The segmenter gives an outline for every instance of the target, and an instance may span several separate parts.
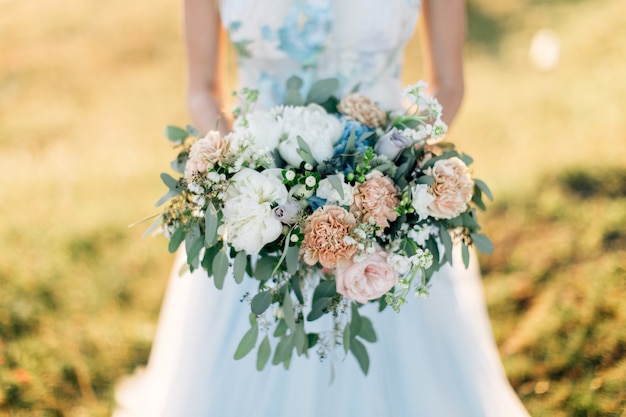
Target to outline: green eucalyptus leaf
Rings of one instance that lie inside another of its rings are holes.
[[[361,317],[356,303],[352,303],[351,308],[351,313],[350,328],[351,334],[355,337],[359,334],[361,327]]]
[[[490,201],[493,201],[493,196],[489,188],[486,183],[485,183],[481,180],[477,179],[473,179],[476,186],[485,194]]]
[[[350,135],[349,135],[345,150],[345,154],[350,154],[354,152],[356,147],[356,137],[355,130],[356,129],[352,128]]]
[[[307,335],[308,343],[308,347],[309,349],[313,347],[318,342],[319,338],[319,334],[317,333],[308,333]]]
[[[282,362],[284,362],[290,359],[295,343],[294,334],[292,333],[283,337],[282,337],[276,348],[274,356],[272,363],[276,365]]]
[[[254,272],[254,277],[259,280],[263,282],[268,280],[271,276],[278,258],[274,257],[262,257],[257,261],[256,266]]]
[[[293,301],[289,292],[284,298],[282,307],[285,321],[290,329],[294,332],[296,327],[295,318],[295,313],[294,308]]]
[[[182,190],[181,186],[180,186],[179,182],[170,175],[166,173],[162,173],[161,172],[160,177],[165,185],[171,190],[180,193]]]
[[[288,327],[284,319],[280,319],[282,320],[279,320],[274,332],[274,337],[279,337],[285,335],[287,330],[288,330]]]
[[[239,251],[234,259],[233,275],[236,283],[241,283],[245,275],[246,268],[247,264],[247,254],[243,251]]]
[[[311,310],[307,316],[307,321],[313,321],[323,316],[326,311],[330,305],[332,298],[330,297],[322,297],[313,302]]]
[[[289,78],[286,83],[286,89],[289,90],[298,90],[302,87],[303,83],[302,79],[299,77],[294,75]]]
[[[428,175],[423,175],[415,180],[416,185],[417,184],[421,184],[430,185],[434,184],[434,178]]]
[[[186,131],[188,134],[197,138],[201,138],[203,137],[202,135],[194,126],[190,125],[186,125]]]
[[[337,90],[339,86],[339,81],[335,78],[325,79],[319,80],[313,84],[307,96],[306,101],[308,103],[322,103],[329,99]]]
[[[300,322],[297,326],[294,333],[294,341],[297,354],[300,356],[306,353],[308,349],[308,342],[304,328],[304,322]]]
[[[224,284],[225,278],[228,272],[229,266],[229,260],[227,255],[224,250],[220,250],[213,259],[212,265],[215,288],[222,289]]]
[[[212,246],[217,240],[217,230],[219,226],[219,218],[216,210],[213,204],[209,203],[206,210],[205,215],[205,246],[208,247]]]
[[[291,283],[292,289],[298,300],[300,304],[304,304],[304,297],[302,291],[301,284],[301,280],[300,275],[296,274],[291,277],[290,281]]]
[[[164,131],[164,136],[169,140],[176,143],[182,143],[188,136],[187,131],[176,126],[168,125]]]
[[[304,105],[304,101],[301,94],[298,90],[294,89],[289,89],[286,93],[285,101],[285,105],[290,106],[300,106]]]
[[[171,253],[175,253],[178,248],[185,238],[185,234],[186,234],[183,228],[179,226],[172,235],[168,244],[168,251]]]
[[[247,355],[254,347],[256,343],[258,336],[258,325],[255,325],[250,328],[243,337],[238,346],[234,355],[234,359],[237,360],[241,359]]]
[[[350,341],[351,337],[350,332],[350,326],[345,326],[342,339],[343,339],[343,343],[344,351],[347,354],[349,352],[350,346]]]
[[[170,199],[180,195],[180,192],[175,191],[171,190],[167,190],[169,191],[164,195],[155,203],[155,207],[158,207]]]
[[[486,235],[478,233],[472,233],[470,236],[473,243],[479,251],[485,254],[490,254],[494,251],[494,247],[492,242]]]
[[[263,314],[271,304],[272,299],[270,291],[264,291],[256,294],[253,298],[251,304],[251,309],[254,314],[259,315]]]
[[[473,162],[474,161],[472,157],[466,154],[462,154],[458,156],[466,165],[470,166]]]
[[[313,303],[320,298],[324,298],[328,297],[329,298],[333,297],[336,293],[336,281],[334,280],[319,281],[321,282],[317,286],[314,291],[313,298]]]
[[[367,375],[369,368],[369,356],[365,347],[358,339],[352,338],[350,345],[350,350],[353,354],[357,360],[364,374]]]
[[[374,329],[371,321],[369,318],[361,316],[361,323],[359,332],[358,336],[369,342],[373,343],[377,341],[377,336]],[[384,299],[384,297],[381,298]]]
[[[142,238],[144,238],[154,231],[155,229],[161,225],[162,219],[163,219],[162,214],[158,214],[147,230],[142,234]]]
[[[462,246],[462,257],[465,268],[467,268],[469,267],[470,255],[469,250],[466,244],[463,241]]]
[[[299,266],[298,259],[299,261],[299,248],[296,246],[291,246],[287,248],[286,259],[287,272],[291,275],[295,275],[298,270]]]
[[[266,365],[271,354],[271,348],[268,336],[266,335],[263,339],[258,349],[257,361],[256,366],[258,371],[262,371]]]
[[[451,237],[449,233],[446,228],[442,225],[440,226],[439,235],[445,249],[444,256],[447,262],[449,262],[452,266],[453,260],[452,256],[453,252],[453,245]]]
[[[343,198],[344,200],[344,194],[343,183],[341,177],[338,175],[330,175],[326,177],[326,178],[337,192],[342,200]]]

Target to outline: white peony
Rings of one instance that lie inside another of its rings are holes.
[[[281,181],[270,169],[261,173],[248,168],[244,168],[232,177],[232,182],[227,190],[223,211],[223,220],[226,227],[228,240],[237,251],[243,250],[248,254],[257,254],[267,244],[277,239],[282,231],[282,224],[273,214],[272,203],[281,204],[287,203],[288,191]]]
[[[246,115],[247,126],[236,126],[234,131],[241,130],[247,130],[251,135],[255,144],[259,148],[266,148],[271,150],[276,148],[282,135],[283,135],[282,120],[278,119],[268,111],[264,110],[256,110]]]
[[[424,184],[417,184],[411,188],[412,200],[411,204],[416,213],[419,217],[420,221],[421,220],[428,217],[429,213],[428,206],[436,199],[433,195],[429,193],[429,186]]]
[[[343,191],[343,199],[328,179],[322,179],[319,184],[318,188],[316,192],[317,197],[327,200],[327,204],[332,204],[342,206],[348,206],[352,205],[354,201],[353,190],[352,186],[344,182],[344,173],[337,174],[341,179]]]
[[[284,106],[282,113],[282,124],[284,136],[277,148],[281,156],[288,164],[298,167],[303,160],[298,153],[299,146],[297,138],[299,136],[306,142],[312,153],[313,158],[319,163],[331,158],[334,153],[334,145],[340,138],[343,132],[343,124],[334,116],[330,115],[320,106],[316,104],[310,104],[305,107]]]

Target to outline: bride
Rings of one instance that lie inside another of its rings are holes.
[[[315,358],[294,358],[288,371],[272,365],[257,373],[254,354],[236,362],[233,358],[238,342],[248,328],[249,305],[239,301],[253,283],[238,285],[231,278],[220,292],[202,270],[179,277],[177,272],[185,259],[179,255],[167,292],[147,370],[130,378],[117,392],[119,407],[114,416],[170,417],[327,416],[523,417],[528,415],[506,379],[493,339],[483,299],[478,268],[474,259],[467,271],[458,258],[454,267],[445,266],[433,278],[430,298],[409,301],[399,315],[387,308],[382,314],[370,310],[379,341],[368,346],[371,359],[370,374],[365,378],[352,356],[321,362]],[[464,33],[464,0],[379,0],[207,0],[185,0],[185,26],[189,74],[189,109],[195,124],[202,132],[212,129],[221,112],[224,83],[218,70],[223,59],[220,25],[224,26],[239,55],[239,85],[260,89],[258,106],[269,107],[283,102],[285,81],[294,74],[304,79],[304,92],[316,79],[339,78],[343,95],[358,85],[360,91],[387,108],[400,108],[400,74],[402,50],[413,32],[420,10],[423,16],[424,77],[445,109],[444,120],[451,123],[459,107],[463,95],[462,48]],[[331,371],[335,382],[329,384]]]

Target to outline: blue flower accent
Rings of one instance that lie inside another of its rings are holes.
[[[353,130],[355,133],[355,139],[356,151],[360,153],[365,152],[366,148],[373,145],[372,136],[361,141],[361,136],[365,133],[370,132],[374,132],[374,129],[365,126],[353,120],[344,119],[344,129],[341,137],[334,147],[334,155],[345,153],[348,140]]]
[[[242,22],[240,21],[233,21],[228,25],[227,30],[227,31],[232,33],[233,32],[237,31],[242,25]]]
[[[332,7],[330,2],[322,5],[300,4],[294,4],[291,8],[285,19],[284,24],[278,31],[278,36],[279,42],[278,49],[283,51],[292,58],[303,62],[310,61],[317,53],[321,51],[330,31],[332,24]]]
[[[318,208],[323,206],[326,204],[327,200],[316,196],[315,195],[307,199],[307,201],[309,204],[312,210],[314,211]]]

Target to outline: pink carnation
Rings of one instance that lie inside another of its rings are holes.
[[[373,217],[377,226],[384,228],[389,227],[389,221],[395,221],[398,215],[395,210],[399,204],[396,187],[393,181],[379,171],[374,170],[368,176],[367,181],[355,187],[354,202],[350,210],[357,217],[365,221],[369,221],[369,217]]]
[[[471,199],[474,185],[469,173],[468,167],[462,160],[456,157],[437,161],[428,173],[436,181],[429,187],[429,193],[435,198],[428,206],[428,210],[430,215],[436,218],[451,219],[456,217],[467,210],[467,205]]]
[[[303,259],[307,264],[312,265],[318,262],[325,268],[330,269],[334,268],[339,261],[350,259],[356,251],[354,241],[344,238],[349,237],[352,230],[356,224],[356,220],[353,215],[344,209],[338,206],[328,205],[317,209],[308,219],[304,232],[304,238],[302,242]]]

